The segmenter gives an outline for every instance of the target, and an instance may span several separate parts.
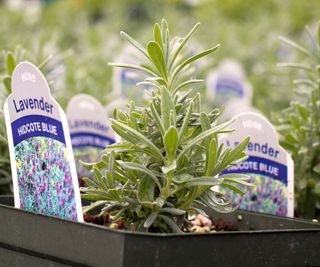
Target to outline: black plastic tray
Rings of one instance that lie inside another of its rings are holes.
[[[33,213],[11,207],[13,203],[13,197],[0,197],[0,266],[110,266],[114,267],[121,266],[129,267],[140,266],[156,267],[182,266],[208,266],[212,267],[227,266],[320,266],[320,225],[306,220],[286,218],[240,211],[222,217],[238,226],[239,231],[202,234],[146,234],[107,229],[107,228],[85,223],[78,223]]]

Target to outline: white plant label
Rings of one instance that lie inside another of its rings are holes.
[[[247,160],[229,168],[223,173],[245,173],[251,176],[250,182],[256,185],[256,189],[248,189],[244,196],[233,196],[234,200],[238,205],[240,209],[267,213],[276,215],[293,217],[294,213],[294,167],[292,158],[279,144],[278,136],[275,129],[269,121],[259,114],[251,112],[246,112],[240,114],[234,118],[235,122],[231,125],[236,131],[227,135],[222,139],[225,145],[232,148],[239,144],[247,136],[251,137],[250,141],[247,147],[246,152],[249,156]]]
[[[246,81],[244,71],[241,65],[237,61],[231,60],[224,60],[218,67],[217,69],[208,73],[207,79],[207,97],[209,101],[214,102],[219,105],[227,105],[229,101],[233,100],[237,100],[241,102],[241,105],[251,105],[252,91],[251,85]]]
[[[67,120],[64,112],[59,105],[52,97],[46,80],[42,74],[35,66],[28,62],[22,62],[15,69],[12,76],[12,93],[7,99],[4,105],[4,110],[10,154],[14,193],[15,207],[38,213],[76,221],[83,221],[82,209],[79,188]]]
[[[69,101],[67,109],[67,116],[69,124],[72,145],[76,157],[86,162],[94,162],[98,160],[101,152],[104,149],[109,145],[115,142],[115,136],[108,122],[105,109],[97,99],[89,95],[84,94],[80,94],[75,96]],[[85,176],[91,176],[81,165],[77,167],[79,179]]]

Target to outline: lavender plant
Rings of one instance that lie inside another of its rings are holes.
[[[313,218],[316,214],[316,209],[320,209],[320,24],[318,27],[318,37],[316,40],[308,26],[306,29],[311,45],[309,49],[283,37],[280,38],[287,44],[299,51],[304,58],[299,63],[280,63],[279,66],[293,68],[299,71],[299,78],[294,81],[296,88],[295,96],[296,100],[292,101],[289,107],[284,110],[280,113],[273,115],[273,119],[278,125],[278,130],[280,134],[280,139],[281,145],[291,153],[295,163],[295,191],[296,209],[300,217]]]
[[[121,32],[121,36],[132,45],[145,57],[145,61],[135,65],[116,63],[110,63],[111,66],[133,69],[144,72],[148,77],[139,84],[147,84],[155,88],[149,95],[148,106],[136,106],[132,100],[128,105],[128,111],[115,109],[111,121],[113,130],[124,140],[106,148],[102,153],[101,161],[94,163],[85,163],[86,167],[94,173],[94,180],[84,178],[88,187],[81,189],[83,199],[93,200],[92,204],[84,208],[85,214],[98,207],[102,210],[99,215],[111,214],[113,222],[122,222],[124,229],[136,231],[169,232],[180,232],[188,228],[188,214],[197,213],[207,216],[203,208],[208,207],[223,213],[234,211],[235,207],[227,197],[219,191],[218,186],[228,188],[239,194],[245,194],[237,185],[250,187],[246,175],[236,174],[218,175],[225,169],[246,159],[245,149],[250,138],[244,139],[235,149],[225,148],[219,141],[219,135],[233,131],[228,128],[230,122],[220,124],[216,121],[221,113],[217,108],[206,114],[200,110],[200,94],[192,95],[192,90],[184,90],[202,80],[186,78],[184,74],[194,61],[210,54],[217,49],[219,45],[187,58],[181,52],[192,35],[200,25],[196,24],[184,38],[171,38],[167,24],[164,19],[160,26],[157,22],[154,26],[153,39],[144,47],[126,33]]]

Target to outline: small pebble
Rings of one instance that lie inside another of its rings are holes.
[[[199,219],[196,219],[194,220],[190,223],[194,226],[201,226],[201,223]]]
[[[212,224],[212,221],[208,218],[200,214],[198,214],[196,218],[199,220],[200,220],[201,224],[204,226],[209,226],[209,228]]]
[[[210,228],[207,226],[202,227],[198,226],[193,226],[191,229],[191,231],[195,232],[200,233],[210,232]]]
[[[109,226],[109,228],[114,229],[118,229],[118,224],[116,223],[111,223]]]

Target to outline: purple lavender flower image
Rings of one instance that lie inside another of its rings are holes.
[[[31,137],[18,144],[15,148],[15,153],[17,172],[20,203],[21,208],[34,212],[58,217],[71,220],[77,220],[76,204],[70,166],[67,159],[67,151],[64,144],[56,140],[44,137]]]
[[[241,209],[266,213],[282,216],[287,216],[287,194],[288,194],[286,185],[280,181],[265,176],[259,175],[251,175],[250,183],[254,184],[258,187],[252,190],[247,190],[246,194],[242,196],[234,194],[232,198],[235,204]],[[227,195],[230,195],[229,191]]]

